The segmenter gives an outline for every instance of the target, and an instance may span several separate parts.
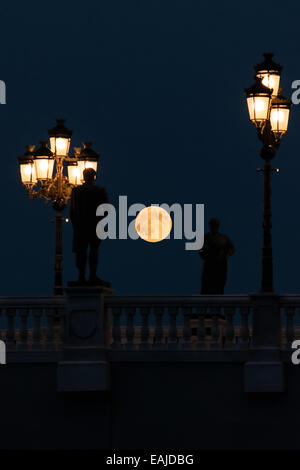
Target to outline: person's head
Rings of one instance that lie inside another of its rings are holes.
[[[220,223],[219,219],[215,218],[211,218],[209,221],[210,232],[214,234],[217,233],[218,233],[219,229]]]
[[[93,184],[96,179],[96,171],[92,168],[86,168],[83,172],[83,174],[84,182],[89,184]]]

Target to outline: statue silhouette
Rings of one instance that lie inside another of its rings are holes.
[[[220,295],[224,294],[224,289],[227,278],[227,262],[230,256],[234,254],[235,250],[233,244],[227,235],[219,233],[220,220],[212,217],[209,222],[210,231],[204,235],[204,246],[198,251],[203,261],[201,294],[212,295]]]
[[[69,284],[82,285],[86,285],[86,280],[85,276],[86,270],[88,248],[90,248],[89,255],[89,266],[90,270],[89,281],[89,285],[100,285],[109,287],[110,283],[98,278],[96,274],[98,262],[98,251],[101,241],[96,234],[96,225],[101,218],[96,216],[96,210],[99,205],[108,202],[108,196],[104,187],[95,186],[96,172],[93,168],[88,168],[83,171],[84,184],[73,188],[71,196],[70,211],[70,217],[73,227],[73,250],[76,254],[76,263],[79,273],[78,282],[73,282]]]

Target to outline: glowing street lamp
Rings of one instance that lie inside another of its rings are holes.
[[[249,88],[245,90],[247,98],[247,102],[250,120],[258,127],[262,127],[262,126],[269,118],[270,106],[272,90],[267,87],[263,85],[261,77],[255,77],[255,83]]]
[[[19,162],[20,169],[20,173],[22,184],[29,188],[34,185],[35,185],[37,181],[34,160],[34,153],[35,146],[33,145],[27,145],[26,148],[26,152],[18,158]]]
[[[75,186],[82,184],[82,181],[80,169],[78,163],[78,158],[81,152],[81,147],[74,147],[74,156],[69,158],[67,162],[67,167],[69,183]]]
[[[265,60],[261,63],[255,66],[254,69],[257,77],[262,78],[262,83],[267,87],[272,90],[272,96],[277,96],[279,89],[281,70],[282,72],[282,66],[276,63],[272,59],[274,53],[263,53]]]
[[[60,157],[67,157],[68,155],[70,144],[72,133],[73,132],[64,126],[65,119],[57,119],[57,125],[53,128],[48,131],[49,136],[50,140],[50,147],[53,154]]]
[[[264,198],[263,231],[262,266],[262,271],[261,292],[265,293],[269,293],[273,292],[273,266],[272,243],[271,228],[272,230],[271,191],[271,175],[274,170],[271,164],[271,160],[275,157],[276,151],[279,147],[282,136],[287,132],[291,101],[282,96],[282,91],[279,87],[280,77],[282,67],[271,60],[274,54],[264,54],[265,58],[264,62],[254,67],[256,73],[255,80],[255,84],[251,87],[245,90],[250,120],[256,126],[258,137],[263,143],[260,153],[265,162],[264,168],[259,170],[264,172]],[[279,169],[274,169],[277,173]]]
[[[279,95],[273,99],[270,114],[270,120],[272,132],[274,133],[277,140],[281,139],[282,136],[287,132],[291,105],[291,100],[287,99],[282,96],[282,89],[279,89]]]
[[[83,182],[83,171],[87,168],[91,168],[95,170],[95,172],[97,172],[98,164],[98,162],[100,154],[94,151],[91,147],[92,142],[83,142],[83,147],[78,157],[78,165],[80,173],[80,177]]]
[[[34,159],[36,175],[37,180],[43,181],[52,179],[53,170],[54,166],[54,159],[53,154],[48,147],[47,141],[41,141],[40,146],[34,153]]]
[[[64,119],[57,119],[57,125],[48,131],[50,143],[50,149],[46,141],[41,141],[39,148],[34,151],[35,145],[27,146],[27,151],[18,158],[20,170],[21,180],[27,191],[29,198],[40,197],[51,203],[56,213],[55,219],[56,225],[55,260],[55,268],[54,295],[63,295],[62,278],[62,223],[64,219],[62,213],[70,198],[73,187],[82,184],[83,180],[83,170],[86,168],[92,168],[97,172],[98,161],[100,154],[95,152],[91,147],[91,143],[84,143],[84,148],[74,147],[74,156],[68,157],[70,146],[72,131],[65,127]],[[64,176],[64,163],[66,163],[67,171],[68,176]]]

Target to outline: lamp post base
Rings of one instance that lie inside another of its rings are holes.
[[[252,344],[250,353],[251,360],[244,365],[244,391],[249,393],[272,392],[284,392],[284,367],[280,359],[281,327],[281,314],[279,302],[279,295],[271,292],[253,294],[250,296],[254,306],[253,317]]]

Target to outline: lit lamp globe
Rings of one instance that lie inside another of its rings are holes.
[[[250,120],[259,128],[263,125],[265,121],[269,119],[270,104],[271,100],[272,91],[268,87],[264,86],[262,82],[262,78],[255,77],[255,84],[249,88],[245,89]]]
[[[20,169],[20,174],[22,183],[26,186],[34,185],[37,181],[35,168],[34,161],[34,153],[35,146],[33,145],[27,145],[26,148],[26,152],[22,155],[18,157]]]
[[[274,53],[265,53],[264,56],[265,60],[261,63],[255,66],[254,68],[256,76],[262,78],[262,83],[267,87],[272,90],[272,97],[277,96],[279,88],[281,71],[282,71],[282,66],[276,63],[272,59]]]
[[[78,165],[80,173],[80,177],[83,182],[83,171],[87,168],[93,168],[97,174],[98,163],[100,154],[99,153],[94,151],[91,147],[92,142],[84,142],[80,154],[78,158]]]
[[[78,158],[82,149],[79,147],[74,147],[74,151],[75,155],[68,160],[67,163],[68,179],[70,184],[74,186],[80,185],[82,181],[81,180],[80,167],[79,169],[78,162]]]
[[[291,101],[283,97],[282,93],[282,89],[279,89],[279,93],[277,97],[272,100],[271,110],[270,115],[270,121],[272,130],[278,140],[287,132],[291,105]]]
[[[47,141],[41,141],[40,146],[34,153],[34,161],[35,165],[36,177],[39,180],[48,180],[52,178],[54,163],[54,158],[52,153],[48,147]]]
[[[69,150],[72,131],[65,127],[64,122],[66,121],[63,119],[57,119],[57,125],[53,128],[48,131],[49,136],[50,140],[50,148],[52,152],[55,156],[62,157],[67,157]]]

